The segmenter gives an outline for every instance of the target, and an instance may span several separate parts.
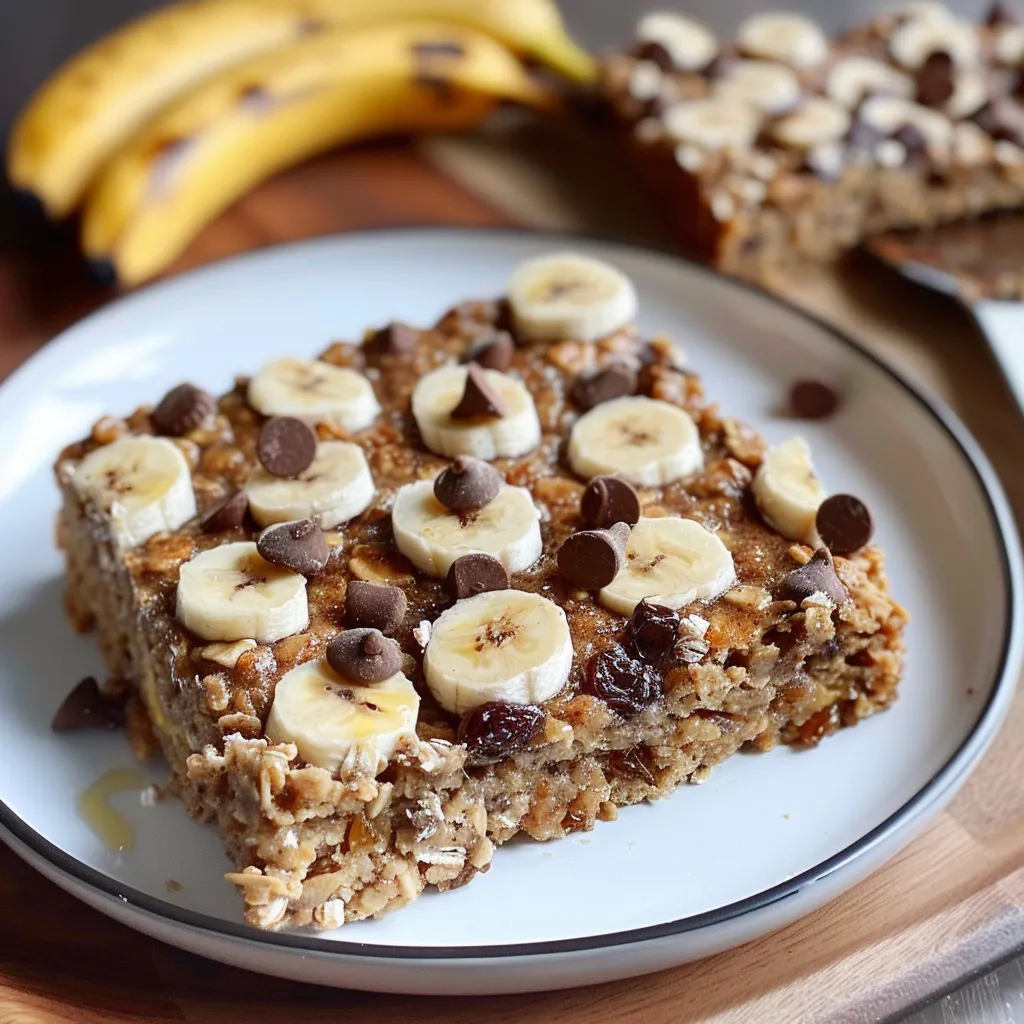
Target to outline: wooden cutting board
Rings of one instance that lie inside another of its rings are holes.
[[[200,959],[134,933],[73,900],[0,847],[0,1024],[151,1022],[323,1022],[344,1019],[347,1024],[506,1024],[529,1022],[659,1024],[877,1021],[914,1004],[1024,944],[1024,703],[1020,697],[993,748],[949,810],[895,860],[843,898],[773,936],[704,961],[653,976],[573,992],[473,999],[418,999],[337,991],[264,978]],[[318,160],[266,184],[225,214],[198,239],[177,269],[278,241],[361,227],[417,223],[530,225],[582,229],[659,242],[657,211],[631,187],[627,173],[601,139],[507,125],[494,137],[359,149]],[[848,330],[921,384],[942,396],[968,424],[997,465],[1019,518],[1024,512],[1024,423],[968,317],[951,301],[917,289],[866,261],[852,261],[838,271],[806,273],[777,282],[780,293]],[[68,242],[56,241],[15,256],[0,254],[0,375],[5,374],[59,328],[107,298],[85,278]]]

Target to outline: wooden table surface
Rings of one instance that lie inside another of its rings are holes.
[[[574,992],[469,999],[416,999],[332,990],[260,977],[177,951],[122,927],[63,893],[0,846],[0,1024],[150,1022],[330,1021],[501,1024],[515,1021],[656,1024],[695,1022],[875,1021],[961,978],[966,966],[980,967],[1024,940],[1024,788],[1010,783],[1024,776],[1024,702],[1018,700],[1006,730],[952,807],[899,857],[843,898],[777,934],[703,962],[657,975]],[[431,154],[396,143],[335,154],[294,170],[257,190],[224,215],[197,240],[179,266],[184,267],[282,240],[370,226],[431,223],[489,225],[523,221],[607,228],[608,201],[555,216],[546,200],[522,206],[531,174],[559,178],[561,167],[501,168],[499,193],[520,172],[526,181],[494,204],[495,174],[484,171],[470,192],[451,176],[467,159],[460,147]],[[966,313],[950,302],[896,281],[878,269],[855,261],[840,272],[809,273],[779,284],[789,297],[848,327],[901,368],[950,401],[994,459],[1019,514],[1024,508],[1022,419]],[[87,279],[68,241],[34,242],[19,253],[0,254],[0,377],[10,371],[57,331],[110,297]],[[655,215],[631,234],[657,233]]]

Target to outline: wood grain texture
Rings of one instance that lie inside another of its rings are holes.
[[[134,933],[73,900],[0,847],[0,1024],[210,1022],[225,1024],[286,1020],[293,1024],[346,1020],[350,1024],[502,1024],[559,1019],[567,1024],[670,1024],[773,1022],[851,1022],[881,1019],[1024,941],[1024,788],[1012,783],[1024,774],[1024,700],[1018,700],[996,744],[954,805],[904,852],[860,886],[820,911],[772,936],[697,964],[653,976],[574,992],[458,1000],[405,998],[337,991],[264,978],[200,959]],[[553,151],[550,138],[535,153],[518,141],[512,148],[485,140],[468,149],[434,148],[430,162],[403,145],[366,148],[323,158],[268,183],[228,211],[195,242],[176,270],[267,244],[336,230],[409,223],[500,224],[516,221],[608,230],[607,208],[614,205],[615,232],[658,239],[656,214],[636,201],[624,226],[623,206],[610,198],[629,189],[611,154],[601,164],[615,180],[597,183],[593,150]],[[818,272],[779,282],[786,296],[846,327],[924,385],[943,395],[974,430],[1001,472],[1019,517],[1024,508],[1022,420],[970,319],[957,305],[904,284],[870,264],[855,261],[838,271]],[[0,376],[10,370],[49,336],[106,297],[86,279],[67,244],[55,243],[32,256],[0,256]],[[526,177],[518,176],[510,150],[530,166]],[[590,186],[577,191],[566,184],[586,172]],[[530,207],[530,189],[544,201]],[[478,197],[451,178],[469,182]]]

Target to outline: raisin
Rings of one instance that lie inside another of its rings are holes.
[[[838,709],[832,705],[815,713],[799,727],[798,742],[805,745],[815,745],[823,738],[835,730],[838,726]]]
[[[611,775],[627,780],[639,779],[650,785],[654,785],[656,781],[650,763],[650,751],[645,746],[641,745],[622,751],[612,751],[608,758],[608,770]]]
[[[463,715],[458,729],[458,741],[467,746],[469,764],[483,764],[492,763],[523,749],[543,726],[545,714],[538,706],[496,702],[489,702],[475,708]]]
[[[645,599],[637,604],[627,626],[626,635],[633,652],[640,658],[655,662],[673,652],[681,619],[677,611],[651,602]]]
[[[624,718],[633,717],[662,698],[661,682],[657,673],[649,666],[633,658],[621,648],[616,647],[601,651],[591,657],[584,666],[582,677],[582,691],[600,699]]]

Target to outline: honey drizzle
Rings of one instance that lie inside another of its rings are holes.
[[[130,822],[121,814],[112,808],[107,800],[115,794],[136,789],[141,790],[149,784],[149,780],[137,769],[115,768],[106,772],[79,794],[77,801],[78,814],[94,834],[115,854],[132,850],[134,846],[135,832]]]

